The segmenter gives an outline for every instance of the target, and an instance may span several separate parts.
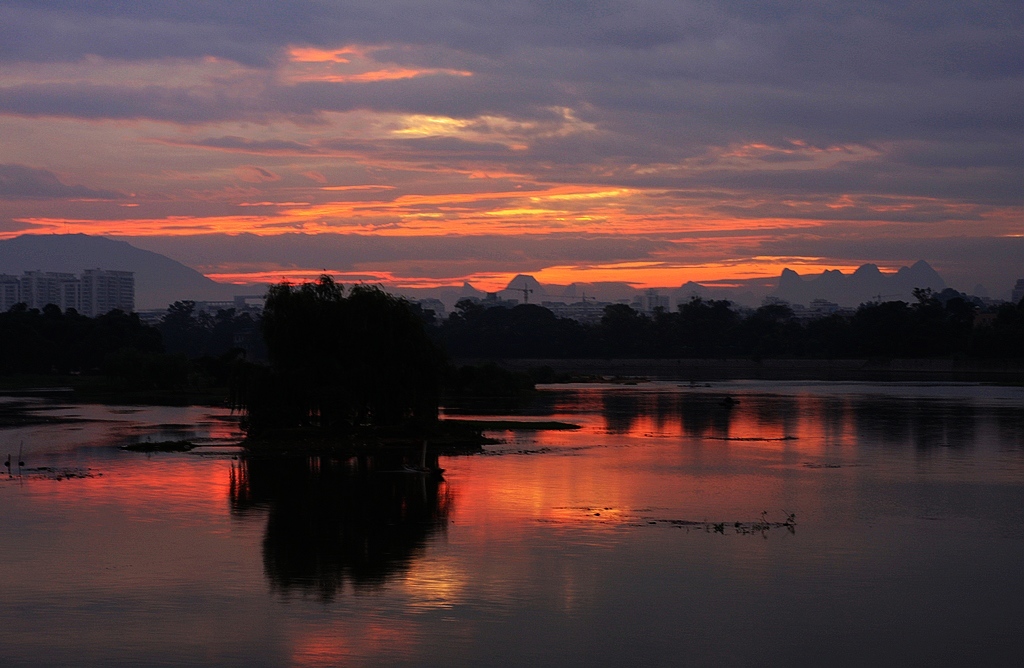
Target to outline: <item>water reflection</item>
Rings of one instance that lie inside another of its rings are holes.
[[[733,408],[724,402],[724,396],[709,394],[686,394],[679,395],[679,407],[678,414],[681,421],[683,433],[688,436],[701,438],[706,436],[727,437],[730,430],[730,423],[733,416]]]
[[[16,481],[0,474],[0,561],[5,568],[0,608],[0,665],[676,665],[1019,665],[1024,608],[1024,388],[722,384],[714,386],[651,385],[547,389],[536,405],[516,411],[581,425],[577,430],[505,432],[479,456],[442,458],[450,483],[402,471],[419,453],[344,459],[231,459],[228,454],[124,453],[115,447],[138,434],[206,420],[207,409],[116,409],[69,405],[59,415],[80,420],[0,430],[0,460],[25,440],[27,465],[97,470],[96,477],[59,481],[37,474]],[[767,540],[730,530],[735,521],[756,522],[764,510],[772,522],[796,512],[799,531],[768,531]],[[712,522],[710,532],[686,522]]]
[[[973,445],[976,439],[978,417],[975,407],[968,403],[956,403],[924,399],[899,399],[891,397],[867,397],[854,399],[852,409],[858,438],[866,442],[878,442],[884,445],[896,446],[910,443],[922,451],[937,447],[963,448]]]
[[[553,404],[548,415],[571,421],[577,416],[600,414],[601,432],[612,435],[645,436],[684,436],[697,439],[770,440],[819,438],[827,444],[858,443],[894,446],[912,445],[919,451],[941,448],[966,449],[977,443],[988,423],[994,424],[1003,447],[1024,447],[1024,406],[992,406],[952,397],[912,396],[901,397],[890,394],[827,394],[808,392],[786,394],[743,391],[707,391],[654,386],[650,388],[608,390],[604,388],[574,390]]]
[[[245,458],[232,468],[230,494],[232,512],[244,514],[258,508],[267,508],[268,516],[262,548],[265,573],[273,589],[284,592],[294,590],[330,601],[343,591],[347,582],[353,590],[373,589],[406,570],[423,549],[429,537],[445,530],[452,505],[452,494],[448,484],[436,475],[413,472],[407,468],[409,457],[400,453],[386,453],[339,459],[323,457]],[[436,468],[436,456],[427,464]]]
[[[671,432],[674,424],[680,424],[684,434],[695,437],[728,437],[730,429],[730,424],[735,414],[732,395],[716,393],[675,393],[659,392],[651,393],[611,392],[601,394],[600,410],[605,423],[605,431],[610,434],[628,434],[636,432],[641,425],[643,429],[650,427],[657,433]]]
[[[623,434],[631,432],[637,419],[643,415],[658,415],[657,410],[651,410],[650,401],[651,395],[643,395],[631,393],[607,393],[602,398],[602,412],[605,420],[607,432],[613,434]],[[648,400],[641,402],[641,398]]]
[[[1014,407],[1000,407],[995,412],[995,419],[999,435],[1000,442],[1005,447],[1015,447],[1024,451],[1024,408]]]

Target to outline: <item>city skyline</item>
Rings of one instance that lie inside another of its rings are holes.
[[[643,287],[774,278],[786,267],[808,274],[875,263],[886,273],[924,258],[961,290],[982,283],[993,296],[1007,293],[1024,272],[1024,193],[1020,187],[1024,149],[1024,9],[1017,2],[892,4],[883,12],[869,6],[651,2],[639,3],[444,5],[351,3],[342,9],[318,3],[192,7],[154,2],[125,11],[118,4],[12,2],[0,10],[0,133],[0,236],[80,232],[110,236],[176,259],[223,283],[303,280],[325,271],[347,282],[365,281],[410,288],[471,283],[485,290],[499,289],[520,272],[547,283],[625,281]]]
[[[82,270],[80,274],[37,270],[24,270],[20,276],[0,272],[0,312],[6,311],[21,303],[29,309],[42,309],[47,306],[56,306],[64,311],[72,310],[89,317],[99,316],[115,309],[127,312],[135,311],[135,285],[134,272],[95,268]]]

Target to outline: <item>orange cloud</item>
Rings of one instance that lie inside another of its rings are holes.
[[[326,50],[313,47],[298,47],[292,46],[287,51],[288,59],[293,62],[318,63],[328,62],[333,63],[350,63],[348,56],[363,56],[367,53],[367,49],[361,49],[354,46],[348,46],[337,49]]]
[[[376,48],[347,46],[337,49],[322,49],[307,47],[292,47],[287,50],[287,61],[279,72],[281,79],[287,82],[364,83],[400,80],[435,75],[469,77],[474,74],[469,71],[446,68],[420,68],[384,63],[374,60],[370,55]]]
[[[473,76],[472,72],[459,70],[443,69],[423,69],[398,68],[394,69],[384,69],[350,74],[308,73],[295,75],[290,78],[295,81],[318,81],[332,83],[363,83],[407,79],[431,75],[466,76]]]
[[[379,185],[367,184],[365,185],[351,185],[329,186],[322,187],[319,189],[326,191],[347,191],[370,190],[391,190],[395,189],[395,186],[387,185]]]
[[[674,235],[679,239],[692,235],[795,229],[820,225],[820,221],[767,218],[751,220],[709,216],[698,209],[651,200],[659,197],[659,191],[612,189],[583,186],[556,186],[538,189],[402,194],[396,197],[372,196],[368,199],[346,199],[321,202],[291,199],[255,199],[261,195],[274,194],[273,190],[264,191],[229,188],[189,193],[189,199],[266,211],[236,215],[144,217],[108,220],[102,218],[29,216],[16,219],[37,226],[40,232],[67,230],[95,234],[135,236],[249,232],[256,234],[274,234],[286,231],[317,233],[363,230],[384,236],[427,236],[577,232],[636,235],[640,230],[644,234]],[[321,186],[300,191],[305,195],[326,192],[390,193],[396,186],[376,184]],[[268,183],[281,178],[262,168],[247,167],[240,172],[252,182]],[[295,195],[294,189],[287,188],[281,194]]]
[[[434,75],[445,75],[455,77],[472,77],[474,73],[461,70],[439,70],[433,69],[415,70],[408,68],[386,70],[376,70],[372,72],[360,72],[356,74],[320,74],[310,73],[292,76],[292,81],[321,81],[329,83],[369,83],[375,81],[394,81],[400,79],[412,79]]]

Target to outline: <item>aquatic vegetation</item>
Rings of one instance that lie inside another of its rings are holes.
[[[770,520],[768,511],[762,511],[759,518],[754,520],[714,521],[706,519],[700,520],[650,517],[651,509],[621,509],[609,507],[577,507],[575,508],[556,508],[556,510],[567,510],[582,511],[585,515],[597,518],[604,517],[606,522],[609,516],[626,526],[665,526],[714,534],[765,535],[773,529],[777,530],[782,529],[793,535],[797,527],[796,514],[792,512],[785,512],[785,520]]]
[[[95,471],[91,468],[71,467],[53,467],[44,466],[40,467],[24,468],[17,469],[6,476],[0,476],[0,482],[7,481],[14,481],[27,479],[36,479],[58,481],[98,477],[102,477],[103,473]]]
[[[194,444],[187,440],[174,440],[170,441],[156,441],[152,442],[148,441],[119,446],[121,450],[133,452],[151,453],[156,452],[188,452],[195,448]]]
[[[581,429],[580,425],[558,421],[530,420],[480,420],[458,419],[449,419],[442,421],[446,424],[459,424],[483,430],[504,431],[572,431]]]

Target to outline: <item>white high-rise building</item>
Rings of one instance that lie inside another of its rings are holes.
[[[56,305],[63,310],[70,308],[77,308],[77,300],[76,296],[78,279],[74,274],[66,273],[34,271],[26,271],[20,281],[20,301],[25,303],[29,308],[41,309],[50,304]]]
[[[20,293],[20,278],[13,275],[0,274],[0,312],[5,312],[15,305],[21,302]]]
[[[92,317],[105,314],[112,310],[117,309],[127,312],[134,312],[134,273],[126,271],[112,271],[97,269],[88,269],[83,272],[81,279],[80,300],[81,307],[77,310],[84,315]]]
[[[30,308],[41,309],[50,304],[58,306],[63,312],[73,308],[82,314],[91,317],[103,315],[114,309],[130,312],[134,311],[134,273],[126,271],[112,271],[93,269],[84,271],[80,278],[68,273],[33,271],[26,271],[22,277],[0,274],[0,311],[6,311],[16,304],[23,303]]]

